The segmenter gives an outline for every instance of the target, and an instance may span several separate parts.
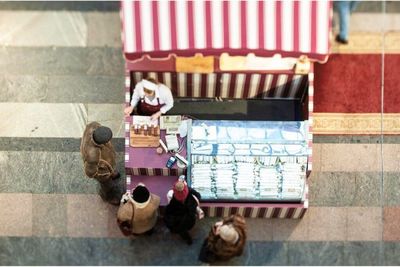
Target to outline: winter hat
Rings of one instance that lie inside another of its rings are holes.
[[[174,185],[173,190],[174,194],[173,195],[175,199],[181,202],[184,202],[186,199],[189,193],[189,190],[187,185],[184,181],[178,180]]]
[[[143,185],[141,185],[139,184],[132,192],[132,197],[134,201],[138,203],[142,203],[146,202],[149,198],[150,197],[150,193],[147,188]]]
[[[219,234],[222,239],[228,243],[233,244],[234,244],[238,241],[239,237],[239,235],[232,225],[222,225],[219,230]]]
[[[143,79],[142,78],[142,83],[143,87],[149,90],[154,91],[157,89],[158,85],[155,83],[149,80]]]
[[[102,126],[99,126],[101,127],[96,128],[93,133],[93,140],[98,144],[104,144],[110,141],[112,137],[112,132],[110,128]]]

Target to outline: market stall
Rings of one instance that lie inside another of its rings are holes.
[[[128,189],[143,181],[162,197],[162,204],[166,203],[165,195],[178,175],[185,172],[189,184],[201,192],[203,196],[202,206],[208,216],[224,216],[235,212],[250,217],[301,218],[308,207],[308,188],[307,177],[312,169],[312,129],[314,62],[325,62],[328,56],[331,13],[331,3],[327,1],[136,1],[123,1],[121,6],[122,34],[126,64],[126,104],[130,101],[135,84],[144,77],[153,77],[170,88],[176,100],[175,114],[189,116],[187,137],[181,140],[185,145],[180,154],[188,161],[187,165],[167,168],[165,164],[170,154],[157,155],[154,147],[132,147],[131,140],[132,118],[126,118],[126,144],[125,161]],[[238,116],[209,116],[206,111],[202,116],[195,116],[189,107],[197,104],[201,111],[201,104],[198,100],[211,101],[216,98],[233,101],[259,101],[267,114],[252,120],[248,112]],[[283,112],[272,112],[285,104]],[[162,140],[165,134],[162,130],[160,136]]]

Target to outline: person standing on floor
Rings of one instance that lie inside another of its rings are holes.
[[[137,114],[140,115],[151,116],[151,120],[156,120],[163,114],[164,114],[172,108],[174,103],[173,97],[170,88],[159,82],[152,78],[141,79],[143,80],[136,84],[129,107],[125,107],[124,112],[126,117],[130,115],[133,111],[136,106],[137,108]]]
[[[123,185],[120,180],[120,174],[116,169],[116,160],[115,162],[116,154],[114,148],[111,142],[112,136],[112,132],[110,128],[102,126],[97,122],[92,122],[86,126],[81,141],[80,150],[83,161],[85,174],[87,177],[96,179],[100,184],[100,189],[99,193],[102,199],[110,204],[119,205],[119,201],[125,190]]]
[[[209,233],[208,237],[204,240],[203,245],[200,252],[199,260],[203,262],[210,263],[217,261],[225,261],[230,259],[233,257],[242,255],[246,241],[247,236],[246,231],[246,226],[245,219],[241,215],[232,215],[214,224],[212,228]]]
[[[192,245],[192,238],[188,232],[195,226],[197,216],[201,220],[204,216],[204,212],[199,208],[200,203],[201,195],[195,190],[189,187],[184,179],[182,175],[174,185],[172,190],[168,191],[167,197],[170,201],[166,208],[164,217],[164,221],[167,227],[172,233],[176,233],[180,235],[183,240],[185,240],[188,245]]]
[[[122,197],[120,206],[117,213],[117,222],[123,234],[128,236],[132,234],[138,235],[139,234],[152,234],[155,226],[157,222],[158,214],[158,210],[160,203],[160,197],[156,195],[149,192],[149,191],[143,183],[139,183],[132,192],[132,196],[129,192]]]
[[[336,37],[336,41],[342,44],[348,44],[348,33],[349,29],[350,15],[355,9],[359,3],[359,1],[334,1],[334,4],[338,12],[339,18],[339,33]]]

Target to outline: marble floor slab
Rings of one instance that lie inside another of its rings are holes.
[[[383,175],[383,184],[384,202],[384,206],[399,206],[400,204],[400,184],[399,173],[397,172],[384,172]]]
[[[308,240],[315,241],[340,241],[345,240],[347,227],[346,226],[346,220],[347,216],[348,208],[341,208],[325,207],[321,208],[317,207],[310,207],[306,213],[308,225]]]
[[[67,236],[67,196],[58,194],[33,194],[32,214],[32,232],[33,236],[43,236],[58,237]]]
[[[36,151],[59,152],[79,152],[80,150],[81,138],[37,138],[22,137],[18,138],[14,137],[0,137],[0,151]],[[125,152],[125,138],[113,138],[111,142],[117,152]]]
[[[197,258],[202,243],[194,243],[190,248],[179,240],[160,240],[157,244],[153,240],[140,242],[122,239],[86,238],[61,238],[39,237],[30,238],[18,237],[0,237],[0,264],[5,265],[131,265],[203,265]],[[244,253],[241,257],[236,257],[229,261],[216,262],[212,265],[226,266],[245,265],[261,266],[272,265],[276,266],[301,265],[389,265],[399,265],[400,261],[398,254],[400,242],[289,242],[249,241],[246,246]]]
[[[122,74],[120,77],[114,76],[68,75],[10,75],[4,74],[0,76],[0,88],[1,86],[0,102],[17,102],[32,103],[36,102],[51,103],[122,103],[124,100],[124,78]]]
[[[378,144],[322,144],[321,153],[321,172],[336,172],[340,171],[347,172],[351,172],[355,171],[362,172],[381,172],[382,162],[380,151],[381,146]]]
[[[0,236],[32,236],[32,218],[33,214],[32,207],[32,194],[21,193],[17,194],[0,193]],[[1,249],[0,252],[1,255]]]
[[[54,11],[43,12],[39,11],[0,11],[0,31],[2,34],[0,37],[0,45],[9,46],[23,46],[27,47],[42,46],[50,47],[52,46],[75,47],[83,47],[87,45],[88,26],[82,13],[78,12]]]
[[[113,133],[113,137],[118,138],[124,138],[125,134],[125,127],[124,116],[123,111],[125,104],[88,104],[88,123],[95,121],[99,122],[101,125],[109,127]]]
[[[382,205],[381,193],[382,183],[382,176],[380,172],[317,172],[313,171],[311,176],[309,179],[309,196],[310,206],[334,206],[338,207],[343,206],[357,206],[378,207]]]
[[[382,240],[383,232],[383,228],[382,207],[359,207],[355,208],[347,208],[347,226],[346,241],[375,241]]]
[[[50,76],[59,75],[76,75],[80,76],[84,75],[93,76],[109,76],[124,77],[124,69],[123,56],[121,48],[103,47],[47,47],[6,47],[2,46],[0,50],[0,74],[25,75],[46,75]]]
[[[86,19],[88,28],[87,42],[87,46],[94,47],[106,46],[111,47],[119,47],[122,51],[121,28],[122,26],[120,17],[118,12],[86,12],[84,15]]]
[[[386,241],[399,241],[400,239],[400,208],[399,206],[396,206],[392,207],[386,207],[384,210],[384,219],[385,221],[383,235],[383,239]]]
[[[83,11],[87,12],[92,11],[100,11],[98,12],[107,11],[113,11],[117,12],[120,6],[118,1],[114,1],[0,1],[0,10],[21,10],[25,11],[29,10],[44,11],[63,11],[67,10],[72,11]]]
[[[82,104],[71,104],[35,103],[4,103],[0,103],[0,137],[72,137],[77,138],[82,136],[87,120],[87,108]]]
[[[2,171],[0,177],[0,193],[21,193],[50,194],[55,193],[68,194],[79,193],[96,194],[98,185],[94,179],[85,177],[83,167],[81,156],[79,152],[39,152],[17,151],[0,151],[0,168]],[[123,178],[125,174],[124,165],[124,156],[122,151],[117,154],[117,168],[120,172]]]
[[[383,152],[382,150],[383,156],[383,170],[386,172],[400,172],[400,167],[399,163],[400,159],[400,144],[383,144]]]
[[[97,195],[82,194],[81,195],[70,194],[66,196],[67,200],[67,204],[66,208],[67,212],[67,222],[68,236],[73,237],[108,237],[108,221],[109,213],[107,207],[109,204],[102,201],[102,199]]]
[[[313,144],[334,143],[353,143],[360,144],[358,143],[377,144],[382,143],[381,140],[381,136],[377,135],[320,135],[314,134],[313,137]],[[400,143],[400,138],[396,136],[385,136],[384,139],[383,143]]]
[[[0,37],[0,45],[19,47],[50,47],[54,46],[69,47],[84,47],[89,46],[98,47],[105,46],[122,48],[121,34],[121,22],[118,12],[90,12],[68,11],[20,11],[0,10],[0,30],[3,34]]]

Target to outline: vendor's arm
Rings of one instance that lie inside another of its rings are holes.
[[[141,83],[137,83],[134,90],[130,104],[130,106],[125,108],[124,112],[126,116],[129,116],[130,114],[136,106],[140,100],[141,91],[143,90]]]
[[[172,94],[170,89],[164,85],[162,85],[162,90],[160,90],[160,98],[163,99],[163,100],[165,104],[160,110],[162,114],[164,114],[168,112],[173,106],[174,102]]]

